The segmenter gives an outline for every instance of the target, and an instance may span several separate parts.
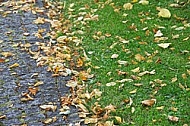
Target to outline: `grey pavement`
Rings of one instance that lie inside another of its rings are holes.
[[[32,34],[40,28],[45,28],[48,32],[51,26],[47,23],[40,25],[36,25],[31,22],[38,17],[43,17],[45,16],[40,14],[34,15],[29,11],[19,11],[15,13],[12,12],[5,17],[3,15],[4,11],[0,11],[0,58],[6,60],[6,62],[0,62],[0,118],[0,125],[11,126],[27,125],[28,126],[41,126],[45,125],[60,126],[65,126],[76,122],[80,119],[77,114],[77,109],[71,105],[71,114],[69,114],[65,120],[62,115],[59,114],[59,109],[61,108],[60,101],[60,97],[64,96],[69,93],[69,89],[65,85],[66,81],[68,81],[71,77],[61,77],[63,76],[56,77],[52,77],[52,73],[47,72],[47,66],[37,67],[36,62],[29,54],[18,47],[12,46],[18,43],[23,43],[23,44],[28,42],[32,45],[31,49],[36,50],[37,48],[34,43],[37,42],[48,42],[37,38]],[[39,90],[36,95],[32,96],[35,100],[24,101],[26,102],[20,100],[23,98],[22,94],[28,92],[28,88],[33,84],[39,81],[43,81],[44,84],[39,86]],[[48,104],[50,103],[57,106],[56,111],[47,111],[43,110],[38,106]],[[58,118],[55,121],[48,124],[44,124],[44,120],[54,117]],[[10,52],[15,55],[8,57],[4,57],[1,52]],[[0,10],[10,10],[11,7],[0,6]],[[13,68],[9,68],[13,63],[18,63],[20,66]],[[37,1],[37,6],[43,6],[43,1]],[[22,34],[26,32],[30,33],[29,37]],[[32,77],[33,73],[39,73],[38,76]]]

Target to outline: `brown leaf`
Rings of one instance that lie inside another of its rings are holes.
[[[149,100],[145,100],[141,102],[143,104],[141,105],[148,106],[152,106],[156,103],[156,99],[151,99]]]
[[[28,88],[29,92],[33,95],[37,95],[35,94],[37,93],[39,88],[38,87],[34,88],[30,87]]]
[[[137,61],[141,61],[145,60],[145,57],[140,54],[136,54],[135,57],[135,58]]]
[[[0,63],[5,62],[5,59],[0,58]]]
[[[173,122],[178,122],[179,120],[179,118],[174,116],[168,116],[168,119]]]

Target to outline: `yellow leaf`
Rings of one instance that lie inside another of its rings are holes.
[[[34,23],[37,24],[44,24],[45,23],[45,19],[40,17],[38,17],[35,21],[34,19]]]
[[[115,120],[116,119],[118,123],[122,123],[122,121],[121,117],[117,116],[115,116]]]
[[[171,43],[161,43],[156,45],[158,45],[158,46],[165,49],[169,47]]]
[[[145,0],[140,0],[139,3],[141,3],[143,5],[148,5],[149,3],[149,1]]]
[[[161,107],[156,107],[157,110],[161,110],[164,109],[164,106],[159,106]]]
[[[145,60],[144,56],[141,55],[141,54],[137,54],[136,53],[135,58],[137,61],[141,61]]]
[[[14,68],[19,66],[19,64],[17,63],[15,63],[10,66],[8,67],[10,68]]]
[[[131,94],[135,94],[137,91],[137,89],[134,90],[129,92]]]
[[[161,17],[166,18],[170,18],[171,16],[171,14],[169,10],[164,8],[157,7],[156,9],[159,11],[158,16]]]
[[[13,56],[13,53],[9,52],[2,52],[1,54],[5,57],[9,57]]]
[[[34,84],[35,87],[43,84],[43,81],[39,81]]]
[[[138,67],[132,70],[131,71],[135,73],[139,73],[140,71],[140,67]]]
[[[123,8],[126,10],[130,10],[134,7],[133,6],[131,3],[127,3],[123,5]]]

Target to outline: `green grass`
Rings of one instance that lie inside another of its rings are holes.
[[[75,23],[75,27],[72,27],[72,31],[83,30],[84,34],[76,36],[83,38],[80,46],[83,47],[90,59],[87,63],[86,69],[90,67],[95,77],[85,82],[88,88],[86,89],[90,92],[94,89],[100,89],[102,92],[100,99],[92,99],[85,104],[89,109],[93,106],[95,102],[98,102],[101,106],[103,108],[111,104],[116,106],[116,112],[111,113],[110,117],[118,116],[122,118],[122,123],[118,123],[114,118],[110,118],[107,120],[115,120],[114,123],[122,126],[129,125],[148,126],[160,125],[158,126],[178,125],[189,124],[190,116],[190,76],[187,72],[190,68],[189,52],[183,54],[184,50],[190,51],[189,39],[186,41],[182,40],[189,37],[190,27],[187,27],[183,30],[174,30],[173,26],[180,27],[185,25],[183,24],[188,24],[190,20],[190,6],[188,3],[185,7],[177,8],[168,6],[175,1],[171,0],[166,1],[162,0],[160,1],[154,0],[150,1],[149,5],[142,5],[134,2],[132,10],[124,10],[122,5],[128,2],[125,0],[113,0],[114,6],[121,10],[118,12],[114,12],[114,8],[109,4],[101,8],[102,4],[93,2],[92,0],[77,0],[73,8],[76,10],[71,13],[78,16],[75,18],[69,18],[74,22],[79,16],[79,12],[86,12],[92,14],[91,9],[98,9],[94,14],[99,15],[99,21],[86,21],[87,25],[82,25],[81,22]],[[138,76],[138,73],[133,73],[131,70],[138,67],[140,68],[140,72],[155,70],[156,74],[152,75],[147,74],[132,82],[118,83],[114,86],[108,87],[105,83],[114,82],[131,77],[131,75]],[[160,18],[157,16],[158,12],[155,8],[159,6],[160,7],[169,9],[172,14],[171,19]],[[154,34],[156,34],[152,31],[158,29],[162,32],[164,37],[168,37],[168,40],[158,42],[154,42]],[[158,101],[152,107],[146,107],[142,106],[141,101],[154,98]],[[112,35],[103,39],[97,40],[93,38],[94,35],[98,36],[96,32],[102,32],[102,36],[108,33]],[[168,115],[179,117],[179,122],[172,122],[168,120]],[[122,101],[130,98],[134,101],[130,107],[126,107],[126,104]],[[134,58],[136,54],[140,54],[145,57],[145,61],[138,61]],[[164,49],[158,46],[159,43],[172,43],[168,48]],[[116,35],[129,41],[128,45],[120,42]],[[167,86],[162,86],[154,81],[156,79],[163,80],[162,85],[164,82]],[[129,63],[126,65],[119,65],[117,60],[123,60]],[[65,12],[68,12],[67,8],[70,3],[72,3],[72,0],[67,0],[66,5]],[[128,72],[128,75],[118,75],[118,71]],[[173,40],[171,35],[175,35],[179,33],[179,38]],[[119,54],[118,58],[114,59],[111,59],[112,54]],[[184,18],[184,21],[176,19],[173,14],[175,14],[179,17]],[[175,77],[179,79],[172,84],[171,79]],[[138,91],[134,94],[128,93],[136,88]],[[146,35],[145,30],[142,29],[146,27],[149,31],[149,35]],[[143,85],[139,87],[133,85],[137,83],[142,83]],[[163,110],[157,110],[156,107],[164,106]],[[184,90],[178,86],[180,82],[185,88]],[[89,9],[79,10],[85,6],[89,6]],[[172,111],[171,107],[179,108],[176,111]],[[70,13],[64,13],[65,17],[69,17]],[[134,113],[130,112],[133,106],[135,109]],[[183,79],[182,74],[186,74],[187,78]],[[109,47],[115,43],[117,43],[112,49]],[[153,55],[147,57],[146,52]],[[140,42],[145,42],[148,44],[140,44]],[[125,18],[122,14],[128,14]],[[137,28],[137,32],[135,29],[132,24]],[[122,21],[127,21],[127,23],[122,23]],[[160,58],[160,63],[156,62]],[[159,28],[160,25],[164,28]],[[99,69],[95,68],[98,65]],[[87,52],[93,52],[92,54]]]

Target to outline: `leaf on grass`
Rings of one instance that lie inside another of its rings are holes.
[[[159,37],[163,36],[163,34],[159,29],[154,36],[155,37]]]
[[[168,116],[169,121],[174,122],[178,122],[179,120],[179,118],[175,116]]]
[[[131,10],[133,7],[134,6],[130,3],[125,3],[123,6],[124,9],[127,10]]]
[[[128,61],[126,61],[118,60],[118,64],[123,65],[127,65],[128,63]]]
[[[149,3],[149,1],[145,0],[140,0],[139,3],[143,5],[148,5]]]
[[[140,71],[140,67],[138,67],[132,70],[131,71],[135,73],[139,73]]]
[[[113,59],[116,59],[119,55],[118,54],[114,54],[110,57]]]
[[[135,57],[135,58],[137,61],[141,61],[145,60],[145,57],[140,54],[136,54]]]
[[[115,118],[119,124],[123,122],[122,121],[121,117],[117,116],[115,116]]]
[[[177,77],[173,77],[175,78],[172,78],[171,82],[173,83],[177,81],[178,80]]]
[[[163,110],[165,106],[159,106],[161,107],[156,107],[157,110]]]
[[[17,63],[12,64],[10,67],[9,65],[10,70],[12,68],[19,67],[19,64]]]
[[[50,111],[51,109],[54,113],[57,108],[57,106],[55,105],[40,105],[39,107],[42,109],[47,110],[45,111]]]
[[[131,109],[131,113],[134,113],[135,112],[135,108],[133,106]]]
[[[171,43],[161,43],[156,45],[158,45],[158,46],[165,49],[169,47]]]
[[[132,94],[135,94],[137,91],[137,89],[133,90],[128,93]]]
[[[156,99],[151,99],[149,100],[145,100],[141,102],[143,104],[141,105],[148,106],[152,106],[156,103]]]
[[[138,74],[140,76],[144,76],[142,75],[148,74],[152,75],[155,74],[155,70],[151,70],[153,71],[148,72],[150,71],[145,71]]]
[[[178,111],[178,108],[174,107],[171,107],[170,110],[176,112]]]
[[[169,10],[164,8],[157,7],[156,9],[159,11],[158,16],[161,17],[166,18],[170,18],[171,16],[171,14]]]
[[[115,86],[116,84],[116,82],[110,82],[105,85],[107,86],[109,87],[110,86]]]

